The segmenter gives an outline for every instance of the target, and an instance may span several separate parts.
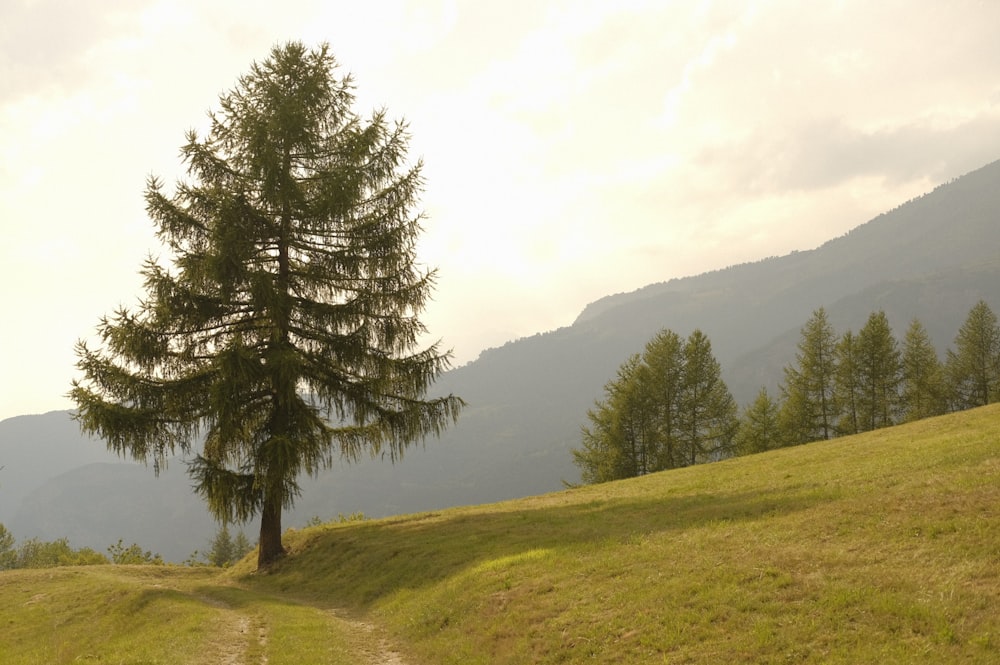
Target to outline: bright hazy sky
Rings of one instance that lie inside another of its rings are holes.
[[[614,0],[401,1],[3,0],[0,4],[0,287],[0,418],[70,407],[65,395],[75,373],[74,341],[91,336],[101,315],[134,303],[140,292],[139,265],[157,247],[141,196],[149,173],[171,183],[183,174],[178,154],[186,129],[201,128],[220,95],[280,41],[329,42],[343,69],[356,77],[359,113],[383,106],[410,123],[412,156],[424,158],[426,225],[419,249],[421,262],[439,269],[438,287],[423,319],[461,366],[490,346],[570,324],[587,303],[609,294],[820,244],[921,193],[1000,157],[1000,3],[993,0],[767,0],[739,2]]]

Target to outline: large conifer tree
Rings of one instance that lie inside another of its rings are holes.
[[[143,269],[146,294],[135,312],[123,308],[99,324],[100,349],[78,344],[79,367],[85,376],[71,389],[82,428],[105,439],[116,452],[159,465],[171,454],[197,452],[189,471],[214,515],[225,524],[261,515],[259,565],[266,566],[282,555],[281,512],[293,504],[301,473],[313,474],[342,456],[353,460],[366,451],[397,459],[410,442],[439,431],[456,417],[462,401],[454,396],[424,399],[431,382],[448,366],[449,356],[434,345],[418,348],[424,329],[418,318],[433,286],[433,272],[420,269],[414,257],[421,216],[414,210],[421,186],[420,165],[406,164],[407,129],[376,111],[367,121],[354,114],[351,77],[335,77],[336,64],[326,45],[313,50],[293,42],[276,48],[223,96],[205,139],[190,132],[182,152],[190,179],[169,196],[154,177],[146,192],[147,208],[172,265],[148,259]]]

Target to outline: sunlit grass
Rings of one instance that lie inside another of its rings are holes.
[[[412,650],[416,663],[634,662],[715,663],[726,659],[741,662],[997,662],[1000,595],[1000,408],[988,408],[869,434],[508,503],[348,525],[329,525],[292,535],[294,554],[275,574],[254,579],[253,585],[323,604],[348,605],[379,617]]]
[[[147,566],[99,566],[95,567],[8,571],[0,574],[0,663],[32,665],[89,662],[125,663],[134,665],[173,664],[268,663],[272,665],[311,663],[346,665],[354,663],[345,626],[328,613],[291,601],[237,588],[220,569]]]
[[[151,567],[107,569],[98,567],[8,571],[0,574],[0,624],[3,634],[0,644],[0,662],[7,664],[67,663],[94,661],[137,663],[199,662],[197,658],[212,638],[217,625],[215,610],[190,594],[175,588],[204,577],[200,572]],[[164,632],[169,631],[170,640],[163,640]]]
[[[322,525],[285,535],[291,554],[270,573],[254,574],[252,556],[227,572],[207,568],[103,566],[0,573],[0,663],[375,663],[385,635],[410,665],[445,663],[1000,663],[1000,406],[996,406],[859,436],[505,503],[369,521]]]

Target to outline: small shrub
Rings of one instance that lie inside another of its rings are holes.
[[[128,546],[124,545],[120,538],[117,544],[113,545],[108,548],[112,563],[119,565],[141,565],[145,564],[154,565],[163,565],[164,561],[159,554],[155,554],[149,551],[143,551],[139,545],[134,543]]]

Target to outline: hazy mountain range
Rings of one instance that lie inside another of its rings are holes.
[[[577,445],[587,412],[623,361],[663,327],[685,336],[697,327],[708,335],[730,388],[741,405],[749,402],[762,384],[777,393],[783,367],[793,360],[801,327],[817,307],[824,306],[838,332],[859,329],[873,310],[884,309],[899,339],[913,317],[924,322],[942,357],[972,306],[982,298],[1000,313],[1000,162],[995,162],[891,210],[818,248],[645,287],[634,292],[609,296],[588,305],[571,326],[512,341],[443,376],[432,392],[460,394],[469,404],[459,423],[440,439],[415,446],[399,464],[376,460],[336,468],[304,483],[304,493],[285,525],[301,524],[315,515],[327,519],[357,511],[375,517],[549,492],[579,477],[568,450]],[[192,491],[181,461],[174,463],[156,479],[151,468],[118,460],[98,441],[83,437],[66,411],[0,421],[0,520],[18,537],[69,538],[73,544],[103,550],[121,538],[179,561],[196,549],[205,550],[216,526]]]

